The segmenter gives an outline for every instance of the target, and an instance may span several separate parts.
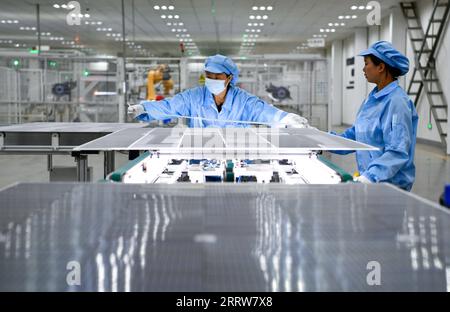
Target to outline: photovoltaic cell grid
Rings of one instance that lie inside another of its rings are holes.
[[[373,185],[351,184],[330,186],[313,185],[163,185],[89,184],[68,183],[64,184],[20,184],[0,191],[0,291],[7,291],[311,291],[446,291],[450,289],[450,217],[447,211],[388,185]],[[380,286],[371,286],[367,283],[368,273],[367,264],[377,262],[380,266]],[[80,285],[68,285],[67,280],[67,264],[79,263]]]
[[[299,153],[314,150],[375,150],[376,148],[365,144],[349,140],[311,128],[300,129],[236,128],[213,129],[209,128],[156,128],[152,129],[124,129],[78,147],[74,151],[131,150],[157,150],[163,153],[186,153],[207,150],[219,153],[230,151],[264,151],[280,153]]]

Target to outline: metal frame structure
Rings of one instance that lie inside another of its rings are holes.
[[[425,33],[418,16],[415,2],[404,2],[400,3],[403,14],[407,22],[408,32],[414,52],[415,67],[408,87],[407,93],[414,98],[414,103],[417,108],[423,90],[429,104],[432,115],[435,121],[442,145],[445,147],[447,143],[446,139],[448,135],[444,130],[443,124],[448,123],[448,103],[445,98],[436,70],[436,63],[437,49],[450,12],[450,1],[446,0],[434,0],[433,9]],[[420,44],[419,49],[416,44]],[[437,25],[437,31],[434,30]]]
[[[3,127],[0,127],[0,154],[48,155],[48,170],[52,170],[52,155],[72,155],[73,148],[112,133],[121,129],[138,128],[146,126],[146,124],[128,123],[29,123]],[[73,155],[77,163],[77,177],[79,181],[87,181],[88,162],[87,155]],[[114,152],[104,151],[104,177],[114,170]]]

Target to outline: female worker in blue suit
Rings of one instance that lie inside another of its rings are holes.
[[[354,180],[364,183],[388,182],[406,190],[411,190],[415,177],[415,171],[414,158],[418,117],[413,103],[398,83],[397,78],[407,73],[409,69],[409,60],[393,47],[391,43],[384,41],[378,41],[368,49],[358,54],[364,57],[365,64],[364,71],[365,76],[368,81],[377,85],[363,103],[357,115],[355,123],[341,134],[340,136],[377,147],[378,151],[356,151],[358,169],[361,175]],[[350,152],[340,151],[336,153],[345,154]]]
[[[211,127],[248,127],[253,123],[258,123],[276,126],[306,127],[308,123],[306,119],[295,114],[285,112],[276,108],[257,97],[235,86],[239,73],[237,66],[230,58],[220,55],[215,55],[206,59],[205,66],[205,86],[189,89],[176,95],[171,99],[167,99],[160,101],[144,101],[137,105],[128,107],[128,113],[141,121],[162,120],[179,117],[189,117],[189,125],[196,128]]]

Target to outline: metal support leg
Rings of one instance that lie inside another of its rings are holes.
[[[113,151],[105,151],[104,154],[104,177],[105,179],[107,175],[115,170],[115,152]]]
[[[47,157],[47,165],[49,173],[51,170],[52,172],[53,167],[52,156],[53,156],[52,154],[48,154]]]
[[[75,157],[77,164],[77,180],[80,182],[88,182],[88,156],[86,155],[77,155]]]
[[[139,158],[140,152],[141,151],[136,150],[129,150],[129,160],[133,160],[137,158],[138,156]]]

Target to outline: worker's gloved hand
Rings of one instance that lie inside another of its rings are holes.
[[[145,109],[144,109],[143,105],[139,104],[135,105],[132,105],[128,107],[127,112],[131,117],[135,118],[145,113]]]
[[[362,175],[363,176],[359,176],[353,179],[355,180],[353,181],[365,184],[372,184],[372,183],[369,179]]]
[[[308,120],[307,119],[296,114],[290,113],[280,120],[279,124],[277,124],[277,127],[282,128],[309,128]]]

